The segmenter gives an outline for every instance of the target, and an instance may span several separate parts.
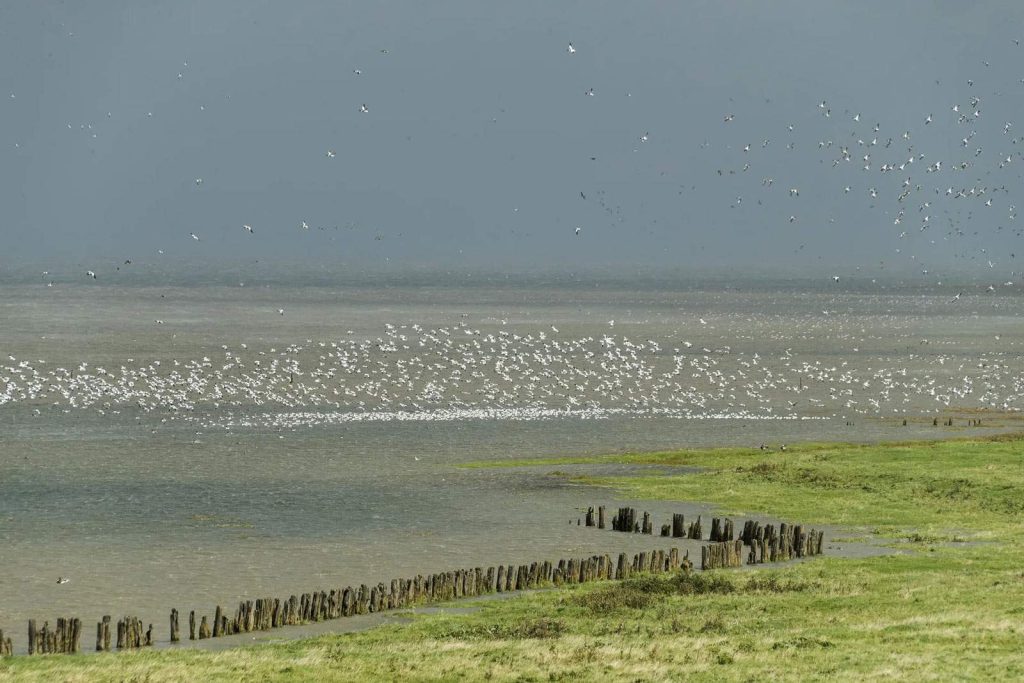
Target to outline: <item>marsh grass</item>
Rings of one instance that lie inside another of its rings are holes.
[[[823,556],[778,568],[637,577],[621,582],[575,585],[498,601],[478,601],[476,611],[432,614],[368,631],[215,652],[184,650],[89,656],[20,657],[0,662],[0,680],[87,681],[499,680],[504,681],[756,681],[1024,680],[1024,443],[1017,439],[866,446],[812,444],[772,455],[740,448],[612,456],[597,461],[697,466],[700,473],[587,479],[634,497],[705,501],[732,513],[766,514],[811,524],[830,523],[857,530],[843,535],[881,534],[902,552],[859,560]]]

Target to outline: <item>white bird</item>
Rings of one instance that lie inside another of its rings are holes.
[[[71,580],[62,576],[57,578],[57,584],[65,584],[67,583]]]
[[[576,49],[570,41],[567,48],[567,52],[570,54],[574,54],[576,53]]]
[[[200,241],[200,238],[194,232],[190,232],[189,234],[192,239],[196,241]]]
[[[577,236],[581,234],[582,227],[578,226],[575,229],[575,233]]]
[[[335,158],[336,154],[334,151],[329,149],[328,151],[327,149],[326,156],[331,159]]]
[[[301,228],[305,230],[309,230],[309,226],[307,222],[306,221],[302,221],[301,224]]]
[[[282,308],[278,308],[280,309],[277,309],[278,314],[283,316],[284,314],[284,309]]]
[[[249,225],[247,224],[243,224],[243,229],[244,229],[251,234],[253,234],[253,228]]]
[[[86,272],[87,276],[93,278],[93,279],[97,279],[96,273],[95,272],[91,270],[87,270]]]
[[[195,178],[195,183],[197,186],[202,184],[203,183],[203,179],[201,178]]]
[[[366,104],[361,104],[360,107],[360,112],[364,113],[368,113],[369,110]]]
[[[833,275],[832,278],[833,282],[839,283],[838,282],[840,281],[840,277],[837,275]]]

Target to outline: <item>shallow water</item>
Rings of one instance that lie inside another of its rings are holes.
[[[869,441],[971,434],[1019,428],[1023,297],[1010,294],[949,304],[947,297],[883,287],[851,290],[766,284],[738,288],[662,284],[631,288],[612,283],[454,286],[434,281],[426,286],[116,287],[4,287],[0,315],[0,391],[7,390],[0,411],[0,623],[24,648],[24,620],[80,616],[88,627],[103,614],[141,616],[164,638],[170,608],[207,614],[247,597],[290,594],[449,569],[662,547],[660,540],[578,528],[579,507],[623,504],[610,493],[575,485],[549,472],[569,468],[460,469],[468,461],[734,444],[752,446],[811,440]],[[168,405],[170,390],[147,403],[176,361],[188,387],[187,408]],[[695,504],[636,503],[662,523],[670,512],[707,512]],[[964,431],[964,411],[979,411],[986,427]],[[227,396],[224,391],[241,386],[239,363],[245,363],[249,393]],[[954,429],[932,426],[933,418],[961,414]],[[632,471],[615,466],[573,466],[573,471]],[[63,385],[59,368],[75,369],[90,364]],[[589,373],[560,386],[570,368]]]

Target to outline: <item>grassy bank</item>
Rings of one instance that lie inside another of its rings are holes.
[[[708,501],[734,513],[760,513],[808,523],[831,523],[883,537],[900,549],[900,554],[854,560],[823,558],[781,568],[690,576],[642,577],[625,582],[583,585],[481,604],[476,613],[425,616],[405,625],[222,652],[178,651],[0,661],[0,679],[53,680],[379,680],[383,679],[506,680],[738,680],[1022,680],[1024,670],[1024,440],[1004,439],[868,446],[808,445],[777,453],[732,449],[610,456],[605,461],[705,467],[699,474],[655,473],[590,482],[622,490],[627,496]],[[501,464],[544,465],[555,469],[575,461],[563,459]]]

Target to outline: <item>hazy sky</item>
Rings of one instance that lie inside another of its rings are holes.
[[[817,266],[917,272],[953,266],[988,269],[1005,280],[1015,266],[1024,219],[1012,219],[1022,191],[1024,106],[1024,10],[1022,2],[479,2],[204,2],[4,2],[0,14],[0,270],[26,262],[74,264],[106,273],[129,258],[139,270],[163,261],[312,261],[371,267],[392,262],[428,266],[582,267],[599,264]]]

